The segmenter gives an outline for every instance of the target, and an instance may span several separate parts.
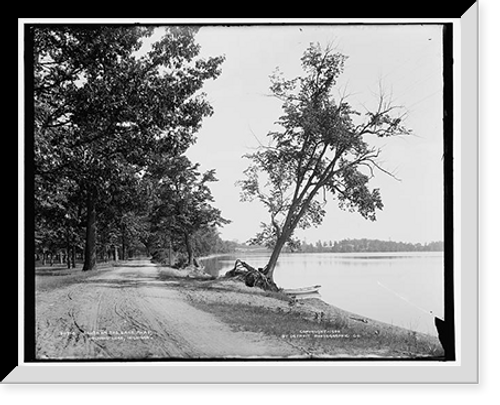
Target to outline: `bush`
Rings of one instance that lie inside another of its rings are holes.
[[[185,268],[186,267],[188,263],[188,259],[186,255],[182,254],[179,254],[175,259],[173,263],[173,267],[177,269]]]
[[[158,249],[152,252],[152,262],[154,263],[158,263],[164,265],[168,264],[169,260],[168,249]]]

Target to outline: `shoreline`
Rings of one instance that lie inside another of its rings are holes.
[[[305,276],[300,278],[301,283],[296,281],[290,282],[281,276],[285,274],[278,271],[277,279],[278,287],[289,289],[316,284],[320,284],[324,287],[320,292],[317,297],[327,304],[334,306],[339,303],[348,308],[347,312],[357,310],[355,316],[359,318],[364,317],[380,322],[401,327],[401,328],[438,337],[434,322],[434,314],[410,302],[411,307],[407,314],[399,310],[399,303],[390,302],[391,297],[381,297],[382,305],[393,305],[382,312],[373,311],[370,304],[362,299],[358,302],[345,296],[338,298],[337,293],[333,294],[329,284],[330,280],[327,276],[309,278]],[[285,253],[284,263],[294,265],[295,261],[290,257],[297,256],[301,261],[300,257],[316,257],[324,255],[333,256],[356,260],[356,264],[362,259],[375,259],[389,257],[396,257],[401,258],[419,256],[428,256],[437,257],[442,256],[442,252],[407,252],[349,253]],[[243,255],[239,257],[233,254],[216,254],[204,257],[207,261],[200,260],[203,270],[212,277],[224,277],[226,272],[232,269],[234,260],[239,258],[256,267],[262,265],[264,258],[260,257],[253,263],[252,255]],[[423,317],[419,311],[416,315],[415,307],[429,316]],[[389,289],[390,294],[395,295],[401,300],[400,296]],[[433,310],[440,307],[435,305],[428,308]],[[438,317],[442,317],[439,311],[434,311]],[[311,260],[324,260],[311,258]],[[379,288],[375,284],[375,289]],[[386,289],[388,287],[380,286]],[[377,291],[368,291],[372,293]],[[418,305],[426,305],[421,303]]]
[[[190,279],[181,284],[181,290],[193,307],[210,313],[237,331],[255,332],[260,333],[269,338],[276,338],[285,342],[311,358],[372,358],[443,359],[444,353],[437,337],[368,318],[339,308],[316,297],[297,300],[291,299],[282,292],[269,292],[254,288],[246,287],[243,282],[221,277],[213,280],[200,280]]]
[[[234,253],[216,253],[218,254],[214,254],[200,257],[196,257],[196,260],[200,261],[210,259],[229,256],[228,257],[234,256]]]
[[[59,277],[36,275],[37,353],[44,358],[113,358],[119,360],[134,358],[203,358],[222,359],[236,357],[263,359],[374,359],[443,360],[444,353],[437,337],[413,331],[374,320],[341,309],[318,298],[292,299],[282,292],[272,292],[246,286],[243,282],[223,277],[215,278],[152,264],[143,260],[126,263],[113,268],[95,272],[80,272]],[[111,339],[94,343],[86,333],[102,329],[112,331],[150,330],[155,339],[118,341]]]

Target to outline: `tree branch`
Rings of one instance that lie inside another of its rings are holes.
[[[395,176],[394,173],[391,172],[385,169],[378,163],[374,160],[375,159],[370,158],[365,161],[369,162],[375,167],[379,170],[388,175],[394,179],[398,181],[402,181],[402,180]],[[373,170],[372,173],[373,175]]]

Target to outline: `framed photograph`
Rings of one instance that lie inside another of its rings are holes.
[[[17,363],[3,381],[7,383],[478,383],[477,120],[477,76],[478,4],[474,3],[451,18],[227,19],[19,19],[19,115],[20,167],[19,334]]]

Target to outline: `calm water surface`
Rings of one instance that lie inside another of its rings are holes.
[[[442,318],[444,310],[443,293],[444,262],[442,252],[413,252],[409,253],[351,253],[281,254],[275,273],[275,282],[282,288],[304,287],[318,284],[322,286],[320,291],[322,300],[338,307],[367,317],[421,332],[437,335],[430,311],[435,315]],[[269,254],[240,255],[226,256],[203,260],[207,271],[214,275],[222,275],[233,268],[236,256],[255,267],[262,267],[268,262]]]

